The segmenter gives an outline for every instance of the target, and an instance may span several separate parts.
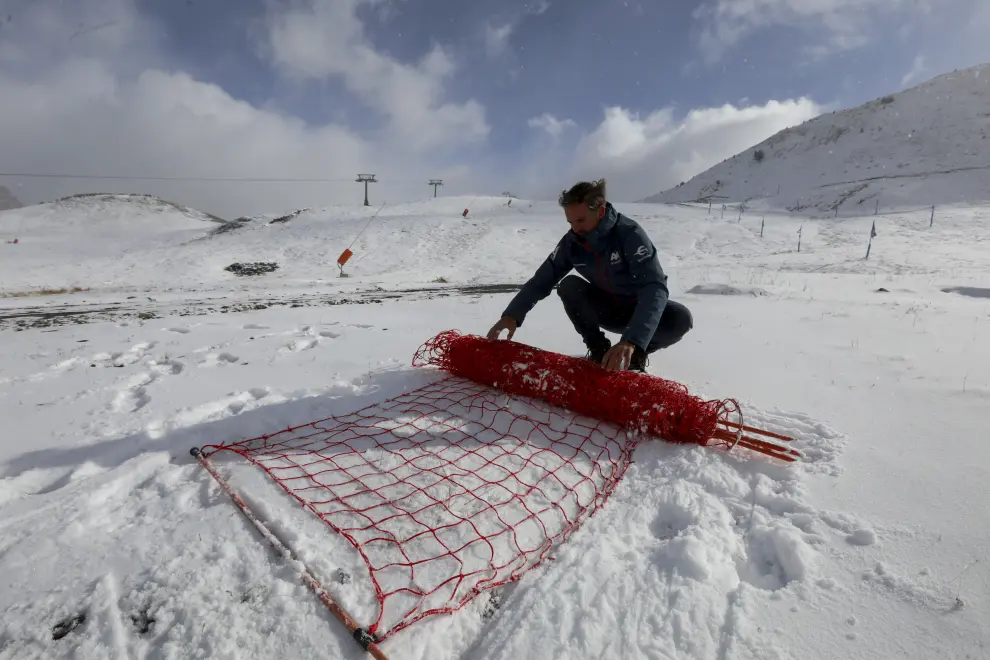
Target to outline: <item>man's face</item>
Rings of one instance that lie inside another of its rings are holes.
[[[573,232],[579,236],[583,237],[588,233],[596,228],[605,211],[604,205],[594,210],[589,208],[584,204],[573,204],[564,207],[565,215],[570,225]]]

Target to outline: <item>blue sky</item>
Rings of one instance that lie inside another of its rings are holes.
[[[435,0],[0,0],[0,14],[12,19],[0,27],[0,95],[31,99],[31,108],[0,109],[1,171],[207,177],[340,178],[339,183],[301,184],[49,179],[0,180],[29,202],[96,188],[157,192],[225,215],[278,210],[338,201],[358,187],[347,183],[359,170],[379,173],[376,195],[398,201],[432,194],[428,178],[444,177],[443,194],[513,193],[548,198],[579,177],[606,176],[619,199],[638,199],[668,188],[783,128],[827,110],[850,107],[946,71],[990,60],[990,9],[980,0],[563,0],[479,2]]]

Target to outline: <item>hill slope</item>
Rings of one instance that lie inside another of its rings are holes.
[[[469,217],[461,217],[467,198],[442,198],[381,208],[344,205],[224,222],[194,210],[173,206],[151,197],[103,196],[64,201],[0,213],[0,235],[21,237],[19,246],[6,245],[0,281],[0,296],[41,289],[56,290],[77,287],[111,296],[124,292],[215,293],[233,291],[320,293],[444,285],[491,285],[524,282],[568,228],[556,203],[518,200],[510,207],[502,197],[475,197]],[[923,277],[925,285],[981,286],[987,262],[970,248],[987,231],[982,212],[940,211],[935,233],[947,240],[930,241],[929,212],[878,219],[879,238],[869,261],[862,258],[873,215],[837,225],[830,219],[820,225],[778,214],[768,214],[761,234],[761,217],[749,214],[737,223],[737,214],[707,214],[706,210],[651,204],[622,204],[619,209],[641,223],[655,240],[675,291],[709,283],[713,272],[721,272],[725,259],[754,272],[826,272]],[[242,277],[225,269],[235,263],[277,263],[277,268],[259,277]],[[900,257],[923,242],[935,259],[905,269]],[[335,260],[349,246],[354,251],[341,276]],[[746,283],[771,287],[781,280],[766,274]],[[796,231],[802,226],[802,250],[796,253]]]
[[[468,218],[461,217],[465,198],[441,198],[379,208],[347,205],[302,210],[281,216],[241,218],[230,223],[149,197],[104,196],[69,200],[0,213],[0,235],[20,235],[20,245],[6,245],[0,280],[0,296],[41,289],[56,290],[78,287],[109,296],[139,292],[209,294],[236,291],[315,293],[401,289],[424,286],[522,284],[568,228],[556,203],[518,200],[510,207],[502,197],[475,198]],[[981,286],[988,262],[971,248],[974,242],[984,240],[990,213],[963,209],[939,212],[932,242],[928,210],[917,214],[853,218],[837,225],[832,219],[812,223],[783,214],[767,214],[761,231],[761,215],[708,214],[706,210],[651,204],[622,204],[619,209],[641,223],[655,240],[674,291],[684,291],[722,275],[726,257],[738,268],[752,271],[747,283],[772,289],[782,281],[778,273],[841,273],[921,279],[922,286]],[[233,263],[276,263],[278,268],[259,277],[242,277],[227,270]],[[922,243],[933,258],[906,268],[902,258]],[[862,258],[873,221],[881,234],[868,261]],[[341,276],[335,260],[349,246],[354,251]],[[796,252],[796,231],[803,226],[801,252]]]
[[[88,194],[69,197],[46,203],[0,212],[0,236],[7,240],[19,238],[19,245],[9,248],[5,258],[12,267],[0,285],[0,290],[16,290],[38,286],[72,286],[99,287],[111,279],[120,282],[128,265],[138,267],[151,254],[166,252],[193,239],[209,235],[225,223],[220,218],[149,195],[121,194]]]
[[[880,98],[855,108],[826,114],[780,132],[674,188],[647,198],[646,202],[673,203],[710,200],[719,203],[735,203],[756,200],[765,207],[828,212],[839,206],[841,215],[874,210],[878,199],[881,208],[922,206],[990,200],[990,63],[942,75],[897,94]]]

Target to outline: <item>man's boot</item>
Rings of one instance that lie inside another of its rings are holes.
[[[639,347],[635,347],[633,354],[630,360],[629,370],[645,373],[649,363],[647,355],[645,351]]]
[[[605,355],[611,348],[611,342],[606,339],[604,343],[590,347],[585,358],[599,365],[602,365]]]

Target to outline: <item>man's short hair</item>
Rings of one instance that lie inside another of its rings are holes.
[[[582,181],[574,185],[568,190],[563,191],[559,198],[558,202],[561,207],[576,204],[583,204],[593,210],[599,208],[606,200],[606,184],[605,179],[600,179],[596,181]]]

